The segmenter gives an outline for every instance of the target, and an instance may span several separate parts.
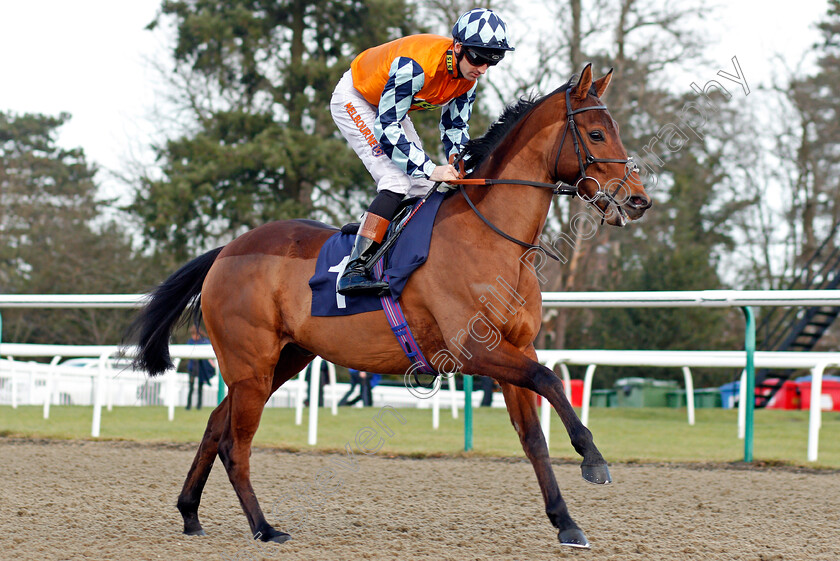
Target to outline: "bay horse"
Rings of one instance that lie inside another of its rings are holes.
[[[560,544],[589,548],[589,542],[570,515],[557,485],[537,413],[537,395],[547,399],[562,419],[574,449],[582,456],[581,470],[584,480],[602,485],[611,481],[606,462],[565,396],[560,378],[537,361],[534,342],[541,325],[541,294],[532,252],[526,247],[537,242],[552,201],[552,190],[539,188],[565,182],[601,212],[603,222],[618,226],[642,216],[651,203],[619,138],[616,124],[600,101],[613,72],[593,81],[591,65],[586,66],[578,79],[537,100],[522,100],[508,108],[483,138],[472,140],[465,149],[471,178],[496,178],[492,187],[472,185],[444,200],[436,217],[427,261],[409,279],[400,301],[418,345],[427,357],[447,353],[462,374],[490,376],[500,383],[511,421],[536,474],[549,520],[557,528]],[[216,456],[220,457],[256,540],[283,542],[291,537],[268,524],[250,482],[249,451],[266,402],[279,387],[302,370],[317,354],[330,362],[364,371],[399,374],[413,367],[381,311],[338,317],[312,317],[309,281],[314,272],[319,249],[337,229],[309,220],[289,220],[265,224],[187,263],[153,291],[129,331],[138,345],[136,365],[154,376],[170,368],[169,337],[185,310],[203,318],[229,393],[209,417],[205,432],[177,502],[187,535],[204,535],[198,512],[201,495]],[[499,277],[519,296],[521,305],[506,318],[485,308],[485,295]],[[481,317],[486,329],[501,335],[493,344],[465,331],[472,318]],[[491,230],[469,205],[473,205],[489,223],[500,224],[508,239]]]

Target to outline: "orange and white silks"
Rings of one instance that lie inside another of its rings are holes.
[[[429,34],[422,34],[405,37],[367,50],[358,55],[351,65],[351,70],[354,86],[370,104],[377,106],[385,86],[389,79],[389,71],[394,60],[400,57],[411,58],[422,67],[425,77],[422,89],[414,95],[414,102],[410,110],[434,109],[469,91],[476,83],[458,76],[458,69],[451,52],[453,39]]]

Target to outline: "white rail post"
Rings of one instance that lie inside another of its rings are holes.
[[[452,415],[453,419],[458,419],[458,396],[456,378],[455,374],[450,374],[448,378],[448,383],[451,400],[451,405]],[[440,387],[442,387],[442,380],[439,381]]]
[[[572,402],[572,391],[570,375],[567,365],[563,362],[560,363],[561,374],[563,379],[564,387],[565,392],[568,398],[570,403]],[[551,368],[553,371],[553,364]]]
[[[107,412],[111,412],[113,409],[113,393],[112,382],[113,372],[109,372],[105,379],[106,405]],[[113,368],[110,370],[114,370]]]
[[[540,395],[540,422],[546,445],[549,448],[550,442],[551,403],[545,398]],[[570,387],[571,388],[570,382],[568,379],[568,372],[566,368],[564,372],[564,377],[563,381],[564,385],[564,391],[571,403]],[[545,366],[552,371],[558,362],[556,360],[552,362],[546,362]],[[560,366],[565,367],[565,365]]]
[[[25,404],[27,405],[31,405],[35,404],[34,398],[35,392],[35,369],[28,368],[28,398]]]
[[[166,372],[166,389],[168,410],[167,412],[169,421],[174,421],[174,415],[177,398],[177,370],[181,360],[180,358],[176,358],[173,362],[173,368]],[[198,391],[201,391],[201,385],[199,381],[198,386]]]
[[[47,370],[46,387],[46,395],[43,407],[43,417],[45,420],[49,419],[51,401],[52,399],[52,394],[57,385],[57,379],[58,375],[56,371],[56,367],[62,356],[54,356],[51,361]]]
[[[550,429],[552,408],[550,403],[546,398],[541,398],[540,409],[540,420],[547,448],[550,446]],[[567,365],[561,362],[560,365],[562,379],[565,393],[569,402],[572,403],[571,386],[571,381]],[[553,371],[558,361],[555,361],[550,363],[546,363],[546,367]]]
[[[431,398],[432,402],[432,426],[433,430],[439,429],[440,417],[440,387],[437,392],[435,391]]]
[[[338,412],[338,403],[339,399],[338,395],[336,379],[335,365],[331,362],[327,362],[328,368],[328,376],[331,392],[331,404],[332,402],[331,411],[333,416],[337,416]]]
[[[691,427],[695,425],[695,406],[694,393],[693,378],[689,367],[683,365],[682,370],[685,382],[687,407],[688,423]]]
[[[10,361],[10,370],[9,374],[11,394],[11,405],[13,409],[17,409],[18,406],[16,382],[16,373],[15,360],[13,356],[8,356],[8,360]]]
[[[828,364],[823,363],[816,366],[812,369],[811,390],[811,397],[809,414],[808,455],[808,461],[812,462],[817,461],[818,454],[819,432],[821,425],[821,392],[823,373]]]
[[[299,426],[302,425],[303,404],[304,400],[304,393],[306,388],[305,379],[305,368],[299,372],[297,380],[298,381],[297,388],[295,395],[295,425]]]
[[[308,445],[314,445],[317,443],[318,405],[320,392],[320,368],[323,360],[320,356],[316,356],[311,365],[309,385],[309,416],[308,439]]]
[[[547,449],[548,448],[550,441],[551,403],[543,396],[539,396],[540,400],[540,423],[546,444]]]
[[[596,369],[596,364],[589,364],[587,368],[584,379],[583,398],[582,404],[581,421],[584,426],[588,426],[588,421],[590,405],[592,380]]]
[[[99,357],[95,387],[94,394],[93,415],[91,435],[95,438],[100,437],[102,407],[105,373],[108,358],[111,353],[104,353]]]

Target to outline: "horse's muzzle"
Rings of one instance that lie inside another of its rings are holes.
[[[627,216],[631,220],[636,220],[642,217],[647,209],[649,209],[653,204],[651,199],[645,196],[639,195],[632,195],[622,206]]]
[[[610,203],[607,199],[603,199],[595,204],[603,217],[603,221],[611,226],[622,227],[626,225],[628,221],[634,221],[640,219],[644,214],[646,210],[652,206],[652,202],[649,198],[639,195],[634,195],[625,200],[616,200]]]

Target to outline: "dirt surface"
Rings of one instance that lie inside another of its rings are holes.
[[[592,543],[591,552],[561,548],[546,517],[532,467],[526,461],[472,458],[417,459],[356,456],[355,472],[340,454],[314,454],[255,449],[252,456],[252,482],[269,521],[287,529],[297,525],[292,540],[282,545],[257,543],[246,538],[247,522],[219,461],[215,464],[199,511],[208,537],[184,537],[175,502],[194,453],[194,447],[113,442],[36,441],[0,438],[0,465],[3,487],[0,497],[0,560],[111,559],[223,560],[270,559],[295,560],[411,559],[529,559],[651,560],[840,561],[840,474],[783,468],[735,469],[725,466],[612,465],[613,485],[596,487],[581,480],[576,464],[555,464],[555,472],[571,512]],[[322,477],[334,473],[330,482]]]

